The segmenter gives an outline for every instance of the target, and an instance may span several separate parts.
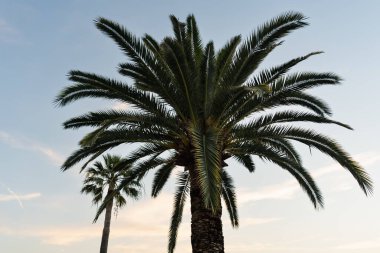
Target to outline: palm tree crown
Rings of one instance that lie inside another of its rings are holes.
[[[141,194],[141,184],[137,180],[133,180],[127,184],[122,186],[119,191],[114,191],[119,188],[120,184],[124,179],[128,178],[131,172],[126,169],[120,170],[116,170],[116,166],[120,163],[121,159],[119,156],[111,155],[108,154],[104,156],[103,155],[104,165],[98,161],[95,162],[94,165],[86,169],[86,175],[81,192],[82,193],[89,194],[93,196],[93,204],[100,205],[108,195],[104,193],[107,193],[110,188],[114,189],[112,193],[115,204],[116,210],[122,207],[127,204],[126,197],[128,197],[137,200]]]
[[[100,253],[107,253],[108,249],[108,243],[110,232],[111,219],[113,209],[117,214],[117,210],[127,204],[126,197],[137,199],[139,198],[141,191],[141,185],[139,181],[131,179],[126,183],[121,184],[125,179],[130,177],[131,172],[130,167],[126,163],[121,170],[115,168],[121,163],[121,158],[118,156],[106,154],[108,155],[103,156],[104,162],[104,166],[100,161],[95,162],[93,166],[88,168],[81,192],[87,194],[93,195],[93,203],[96,204],[102,203],[107,199],[107,203],[104,208],[98,209],[95,220],[96,221],[100,214],[105,210],[105,217],[100,248]]]
[[[316,208],[324,205],[320,191],[310,175],[303,166],[299,155],[293,146],[293,140],[321,151],[334,159],[351,173],[365,193],[371,192],[372,186],[370,178],[360,165],[351,158],[336,141],[313,130],[288,124],[295,122],[308,122],[338,125],[350,129],[348,125],[332,120],[330,109],[324,101],[305,91],[323,85],[337,85],[342,80],[334,73],[301,72],[289,73],[293,66],[321,52],[315,52],[296,58],[274,67],[256,71],[265,57],[282,44],[282,39],[291,32],[307,25],[302,13],[290,12],[279,16],[262,25],[245,40],[239,35],[232,38],[219,50],[215,51],[213,41],[203,44],[193,15],[188,16],[185,23],[181,22],[174,16],[170,16],[174,33],[174,37],[165,37],[160,43],[148,35],[138,38],[118,24],[104,18],[97,18],[96,27],[114,40],[130,60],[119,65],[119,73],[131,79],[131,83],[118,81],[94,74],[76,70],[69,73],[69,78],[74,84],[64,88],[55,101],[62,106],[83,98],[92,97],[119,100],[130,104],[137,109],[128,111],[110,110],[89,113],[66,121],[63,127],[74,129],[87,126],[96,128],[81,140],[79,149],[67,159],[62,168],[66,170],[85,158],[94,159],[105,151],[125,143],[141,143],[140,147],[122,162],[134,164],[134,173],[141,179],[149,170],[156,169],[151,196],[157,196],[176,166],[183,166],[184,170],[178,176],[178,187],[174,202],[175,208],[172,218],[172,230],[180,223],[184,198],[191,188],[191,198],[196,200],[198,189],[205,209],[214,214],[220,213],[222,196],[226,201],[233,226],[237,225],[236,204],[232,180],[228,174],[227,159],[234,158],[252,173],[256,169],[252,156],[274,163],[295,177]],[[192,215],[199,208],[192,201]],[[173,250],[175,242],[169,246],[169,251]],[[193,250],[198,239],[194,237]],[[203,252],[224,252],[220,250]]]

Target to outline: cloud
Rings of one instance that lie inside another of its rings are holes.
[[[380,152],[376,152],[372,151],[371,152],[367,152],[359,154],[353,156],[354,160],[358,161],[362,166],[367,167],[372,165],[379,161],[380,161]],[[313,177],[317,178],[325,175],[333,173],[338,171],[342,171],[344,169],[338,164],[336,163],[329,166],[324,167],[316,170],[311,173]]]
[[[3,195],[5,194],[0,194],[0,202],[11,201],[16,200],[21,208],[24,208],[22,201],[23,200],[29,200],[37,198],[41,196],[41,194],[37,192],[35,193],[30,193],[22,195],[20,195],[15,192],[5,185],[4,183],[0,182],[0,185],[10,193],[11,194]]]
[[[83,226],[64,226],[46,227],[23,229],[17,229],[4,227],[0,227],[0,234],[11,236],[40,238],[39,239],[42,243],[50,245],[65,246],[84,241],[94,239],[98,240],[101,236],[102,226],[101,228],[102,221],[98,224]],[[113,239],[122,238],[134,238],[142,240],[144,239],[158,237],[162,240],[165,240],[167,236],[168,228],[167,224],[163,225],[149,224],[151,225],[143,224],[134,224],[120,223],[114,222],[111,231],[111,235]]]
[[[274,243],[269,243],[251,242],[248,244],[234,242],[225,244],[225,252],[237,252],[242,253],[261,252],[306,252],[311,249],[308,247],[296,247],[289,245],[284,246],[282,245],[277,245]],[[159,252],[158,249],[163,249],[163,253],[166,248],[165,242],[159,241],[155,241],[149,240],[149,244],[139,243],[118,244],[111,247],[113,252],[122,253],[120,252],[139,253],[146,253]],[[190,244],[181,244],[176,246],[175,252],[191,253],[192,251]],[[151,249],[155,249],[154,251]]]
[[[254,226],[258,225],[271,223],[276,222],[282,220],[282,218],[243,218],[242,220],[241,218],[239,223],[241,224],[240,227]]]
[[[67,245],[74,242],[81,241],[87,239],[98,237],[100,232],[92,227],[71,227],[59,228],[55,227],[33,228],[25,228],[19,229],[6,227],[2,226],[4,227],[0,227],[0,234],[9,236],[30,237],[35,237],[40,238],[42,242],[46,244],[57,245]]]
[[[276,199],[277,200],[284,200],[293,199],[301,190],[300,186],[295,179],[291,179],[280,183],[269,186],[263,187],[257,190],[253,191],[249,189],[240,189],[238,195],[238,200],[239,204],[245,204],[249,203],[253,201],[266,200]],[[354,156],[354,159],[359,162],[362,166],[367,167],[372,165],[380,161],[380,152],[368,152],[360,154]],[[331,165],[317,169],[311,172],[312,177],[315,179],[340,171],[345,170],[338,164],[336,163]],[[338,185],[333,187],[333,191],[347,191],[353,187],[353,183],[343,182]]]
[[[26,236],[40,237],[42,242],[43,243],[53,245],[60,245],[64,246],[83,241],[94,239],[100,239],[102,231],[102,221],[99,221],[99,224],[89,225],[85,226],[57,227],[42,228],[30,230],[20,231],[23,236],[28,235]],[[111,230],[111,235],[113,239],[122,238],[137,238],[141,239],[153,237],[166,237],[167,233],[167,226],[161,226],[153,225],[149,226],[145,224],[141,225],[136,223],[135,224],[125,223],[119,223],[114,220]]]
[[[113,239],[122,238],[135,239],[140,241],[149,238],[149,240],[156,238],[166,243],[170,213],[171,205],[167,205],[172,202],[172,195],[163,193],[159,198],[153,199],[142,200],[124,208],[117,217],[112,216],[112,224],[111,235]],[[91,218],[87,224],[46,226],[42,227],[24,227],[20,228],[0,226],[0,236],[5,235],[19,237],[27,237],[36,238],[45,244],[61,246],[65,246],[80,242],[94,239],[99,240],[101,236],[103,221],[102,216],[96,224],[91,224]],[[20,198],[33,197],[37,195],[21,195]],[[4,196],[4,199],[11,200],[11,196]],[[12,199],[15,200],[14,195]]]
[[[247,189],[238,189],[238,199],[239,205],[246,204],[255,201],[275,199],[285,200],[292,199],[299,190],[299,186],[293,181],[287,181],[282,183],[260,188],[259,190],[254,191]]]
[[[111,252],[120,253],[124,252],[133,253],[144,253],[161,252],[165,252],[167,247],[166,243],[168,243],[164,240],[149,240],[149,243],[134,242],[134,243],[129,242],[128,244],[117,244],[113,246],[111,246],[112,250]],[[185,244],[187,245],[176,245],[175,252],[187,253],[191,253],[192,251],[190,243]]]
[[[125,110],[129,108],[130,106],[129,104],[122,102],[117,102],[113,104],[112,107],[113,110]]]
[[[20,202],[22,200],[29,200],[37,198],[41,196],[41,193],[37,192],[20,195],[18,195],[13,192],[10,192],[12,193],[7,195],[1,194],[0,195],[0,202],[3,202],[16,200]],[[22,204],[21,205],[22,207]]]
[[[32,140],[19,137],[15,137],[8,133],[0,130],[0,142],[2,142],[12,147],[17,149],[28,150],[36,152],[42,155],[48,159],[56,165],[61,165],[64,161],[64,160],[63,156],[51,148],[41,144],[39,142]]]
[[[291,246],[277,245],[274,243],[268,243],[252,242],[254,243],[246,244],[242,244],[236,243],[228,245],[225,245],[226,249],[226,252],[241,252],[241,253],[245,252],[249,253],[254,252],[261,252],[265,251],[276,252],[292,252],[299,251],[306,252],[310,251],[310,247],[297,247]]]
[[[338,184],[332,188],[332,191],[337,192],[341,192],[348,191],[352,189],[353,189],[353,185],[349,183],[345,182],[343,182]]]
[[[155,199],[148,198],[132,203],[121,210],[116,219],[113,215],[112,220],[111,236],[113,240],[121,239],[136,242],[136,244],[120,245],[115,246],[115,252],[130,252],[151,252],[152,244],[157,241],[157,247],[161,249],[165,249],[167,244],[167,237],[169,228],[173,197],[171,193],[163,192],[160,196]],[[29,237],[36,238],[44,244],[60,246],[66,246],[85,241],[92,240],[100,240],[103,222],[102,216],[96,224],[86,224],[66,225],[39,227],[33,227],[29,228],[25,227],[19,229],[12,227],[0,227],[0,236],[4,235],[20,237]],[[178,242],[178,252],[186,252],[185,248],[189,248],[190,228],[190,206],[188,201],[184,209],[183,222],[180,227],[177,240]],[[242,227],[269,223],[281,220],[280,218],[247,218],[241,220]],[[146,248],[141,242],[148,239],[150,243],[150,248]],[[229,221],[226,213],[223,222],[229,227]]]
[[[367,240],[355,242],[351,242],[351,243],[340,245],[336,247],[335,248],[335,249],[344,250],[358,250],[375,249],[380,248],[380,238],[378,238],[371,240]]]

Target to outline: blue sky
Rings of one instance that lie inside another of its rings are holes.
[[[95,210],[89,197],[80,195],[82,177],[75,168],[65,173],[60,172],[59,167],[65,157],[75,149],[80,138],[86,131],[63,131],[61,123],[69,118],[91,110],[125,106],[114,102],[88,100],[62,108],[55,107],[53,101],[58,92],[67,84],[66,74],[69,70],[78,69],[121,79],[116,72],[117,64],[126,60],[115,44],[96,29],[92,21],[100,15],[112,19],[124,25],[137,35],[150,34],[159,39],[171,33],[168,15],[173,14],[183,19],[191,12],[196,16],[204,41],[213,40],[218,48],[236,33],[247,37],[258,25],[279,14],[291,10],[300,11],[309,17],[309,26],[288,36],[283,46],[277,49],[262,65],[271,66],[316,50],[324,50],[324,54],[316,56],[301,64],[296,70],[333,71],[344,77],[343,85],[338,87],[325,87],[315,90],[315,94],[327,100],[333,109],[335,119],[350,124],[356,131],[350,131],[332,126],[315,126],[314,129],[333,136],[368,170],[375,183],[375,195],[367,199],[350,176],[330,159],[314,151],[310,154],[308,148],[299,146],[305,163],[317,180],[325,196],[326,206],[324,210],[314,211],[306,196],[289,176],[278,168],[259,162],[257,173],[250,175],[236,164],[230,164],[238,188],[241,226],[238,230],[231,229],[226,216],[224,220],[226,251],[235,253],[256,252],[328,252],[332,253],[347,252],[375,253],[380,251],[380,200],[377,189],[380,182],[379,113],[380,103],[378,98],[380,78],[378,72],[380,53],[380,34],[376,31],[380,20],[380,3],[376,1],[199,1],[28,1],[0,0],[0,242],[0,251],[10,253],[20,252],[43,253],[69,252],[73,253],[98,251],[102,224],[91,224]],[[169,185],[158,199],[149,199],[151,177],[145,180],[146,196],[142,201],[129,203],[119,214],[112,227],[110,245],[110,253],[131,252],[165,252],[173,189]],[[189,212],[188,208],[180,233],[177,252],[190,252]],[[114,151],[120,155],[128,152],[131,147],[123,147]]]

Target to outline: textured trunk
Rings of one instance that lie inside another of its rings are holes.
[[[197,181],[195,179],[194,175],[192,176],[190,193],[191,201],[191,233],[192,253],[224,253],[224,240],[222,228],[221,211],[214,215],[210,210],[205,209],[203,204],[201,192]]]
[[[113,202],[113,198],[109,203],[106,208],[104,224],[102,235],[100,250],[100,253],[107,253],[108,248],[108,244],[110,232],[110,227],[112,214]],[[111,185],[108,191],[107,196],[113,191],[113,186]]]

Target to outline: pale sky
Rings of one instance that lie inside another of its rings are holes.
[[[62,130],[61,123],[69,118],[93,110],[115,107],[125,108],[124,104],[93,100],[82,101],[63,108],[56,108],[53,104],[54,97],[68,82],[65,76],[69,70],[78,69],[122,79],[116,72],[117,64],[126,60],[115,44],[96,29],[92,20],[101,16],[117,21],[137,35],[150,34],[159,39],[172,34],[168,14],[174,14],[183,20],[190,13],[195,14],[204,41],[214,40],[217,49],[236,33],[247,36],[259,25],[277,15],[289,10],[300,11],[309,17],[309,26],[288,36],[285,41],[262,65],[269,67],[313,51],[324,50],[324,54],[313,57],[298,66],[296,70],[333,71],[344,78],[343,86],[317,88],[314,93],[328,101],[333,109],[335,119],[349,124],[356,130],[350,131],[334,126],[314,126],[313,128],[337,139],[369,172],[375,184],[374,195],[368,198],[362,193],[352,177],[329,158],[304,146],[299,146],[305,165],[313,174],[325,197],[325,208],[316,212],[307,197],[290,176],[279,168],[258,161],[257,170],[253,175],[230,161],[230,170],[237,185],[240,220],[240,229],[232,229],[225,211],[223,217],[226,253],[264,252],[279,253],[317,253],[321,252],[338,253],[380,253],[380,199],[378,188],[380,184],[379,109],[380,78],[378,69],[380,56],[380,1],[303,1],[299,0],[265,1],[177,1],[171,0],[161,1],[91,0],[42,1],[0,0],[0,239],[0,252],[59,253],[64,252],[77,253],[98,251],[103,219],[96,224],[91,224],[96,208],[92,206],[90,197],[79,194],[83,175],[78,174],[78,167],[62,174],[59,168],[63,160],[77,148],[77,142],[88,129],[77,131]],[[158,199],[150,199],[151,175],[144,180],[147,192],[142,200],[130,202],[112,222],[109,253],[146,253],[166,252],[167,238],[173,198],[173,178]],[[177,252],[191,252],[190,239],[190,210],[187,206],[177,245]],[[130,151],[131,147],[125,146],[112,152],[122,155]]]

